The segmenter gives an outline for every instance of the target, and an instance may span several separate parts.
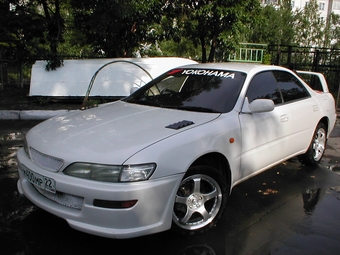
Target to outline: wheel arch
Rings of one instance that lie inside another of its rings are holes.
[[[229,162],[225,156],[220,153],[214,152],[203,155],[195,160],[191,165],[190,167],[200,165],[207,165],[212,167],[219,171],[224,177],[230,189],[231,185],[231,181],[232,179],[230,166]]]
[[[327,133],[327,138],[329,135],[330,131],[329,122],[329,118],[325,116],[325,117],[322,118],[319,122],[319,123],[323,123],[325,125]]]

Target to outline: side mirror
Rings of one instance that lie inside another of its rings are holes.
[[[246,98],[242,110],[243,113],[258,113],[269,112],[274,110],[275,106],[273,101],[269,99],[257,99],[253,101],[249,104],[248,98]]]

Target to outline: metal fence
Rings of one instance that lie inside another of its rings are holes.
[[[228,61],[233,62],[245,62],[262,63],[264,55],[267,49],[267,45],[265,44],[245,43],[241,43],[239,48],[232,54],[229,55],[228,60]]]
[[[272,64],[283,66],[293,70],[298,70],[313,71],[323,73],[327,81],[330,91],[333,95],[336,100],[337,107],[340,107],[339,103],[340,89],[340,50],[338,49],[325,48],[307,47],[300,47],[288,45],[269,45],[267,53],[271,55],[271,60]]]
[[[239,51],[238,51],[227,60],[231,61],[254,62],[259,62],[263,60],[265,54],[268,60],[268,54],[272,64],[288,67],[289,69],[296,70],[314,71],[323,73],[328,83],[329,88],[337,103],[337,107],[340,107],[339,103],[340,89],[340,49],[308,47],[301,47],[289,45],[268,45],[268,46],[261,44],[244,44]],[[32,63],[34,63],[34,59],[26,60],[21,60],[18,58],[6,59],[0,51],[0,89],[15,87],[22,88],[29,86]],[[79,56],[70,58],[74,59],[80,58]]]
[[[24,88],[24,86],[29,86],[30,79],[30,75],[32,64],[34,60],[28,61],[30,60],[24,60],[21,55],[20,46],[20,42],[13,40],[1,40],[0,43],[0,90],[7,88],[15,87]]]

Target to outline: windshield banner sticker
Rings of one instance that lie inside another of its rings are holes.
[[[189,75],[197,75],[208,76],[212,76],[228,78],[234,79],[235,77],[235,73],[231,73],[227,72],[212,70],[183,70],[182,74]]]

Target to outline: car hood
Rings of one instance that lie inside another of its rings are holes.
[[[52,118],[34,127],[26,136],[29,146],[42,153],[63,159],[69,163],[82,161],[83,162],[93,162],[107,164],[121,164],[137,152],[151,145],[176,134],[193,128],[208,122],[218,117],[221,114],[211,113],[205,113],[184,111],[146,106],[117,101],[118,102],[103,105],[98,107],[83,111],[78,111],[61,116]]]

